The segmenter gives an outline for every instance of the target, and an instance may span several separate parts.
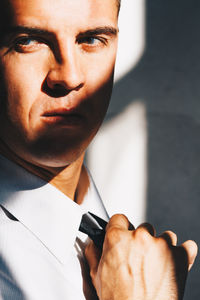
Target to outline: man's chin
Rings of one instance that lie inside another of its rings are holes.
[[[57,168],[64,168],[78,160],[83,154],[85,150],[77,149],[75,150],[66,150],[65,152],[59,151],[49,151],[37,153],[32,153],[28,159],[31,163],[42,167]]]

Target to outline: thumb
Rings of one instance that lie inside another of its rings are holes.
[[[96,273],[98,268],[98,266],[101,256],[100,250],[94,245],[93,241],[90,241],[88,245],[86,246],[85,251],[85,256],[91,271],[93,272],[91,273]]]

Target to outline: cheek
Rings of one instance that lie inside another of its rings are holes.
[[[91,131],[92,137],[95,135],[101,125],[103,121],[109,105],[111,95],[113,83],[113,71],[108,78],[102,82],[101,80],[101,85],[99,86],[98,87],[89,99],[90,103],[90,115],[89,120],[90,128],[87,132]]]
[[[11,56],[2,64],[1,73],[1,88],[0,93],[2,97],[3,94],[3,104],[7,112],[8,118],[12,118],[12,122],[28,122],[29,112],[30,111],[35,99],[37,99],[39,92],[40,94],[41,87],[42,77],[43,79],[41,67],[40,69],[37,64],[30,64],[28,61],[24,60],[17,59],[17,56]]]
[[[86,68],[87,72],[87,78],[90,86],[92,90],[100,90],[111,81],[112,81],[113,77],[115,62],[116,54],[112,52],[104,55],[98,59],[91,59],[91,60],[90,64],[87,64],[89,68]]]
[[[101,60],[98,65],[97,63],[95,68],[90,73],[90,77],[88,80],[88,85],[91,92],[94,95],[93,100],[96,106],[96,113],[100,115],[104,115],[106,110],[109,103],[110,98],[112,90],[113,84],[114,67],[115,63],[115,56],[111,56],[113,57],[109,57],[102,62]]]
[[[95,122],[98,128],[104,117],[108,107],[112,90],[113,82],[113,78],[115,58],[113,58],[112,61],[108,59],[104,60],[100,60],[102,61],[98,63],[96,63],[94,68],[91,68],[91,69],[90,73],[88,70],[87,87],[87,91],[88,95],[85,97],[91,99],[91,105],[93,113],[91,117],[91,122],[92,120],[94,124]]]

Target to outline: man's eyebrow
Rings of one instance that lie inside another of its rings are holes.
[[[52,35],[52,33],[50,31],[35,27],[23,26],[14,26],[9,28],[8,27],[7,33],[12,35],[15,34],[25,33],[27,34],[44,35]]]
[[[98,35],[103,34],[112,36],[116,36],[118,33],[118,29],[114,28],[116,27],[108,26],[104,26],[102,27],[98,27],[94,28],[84,31],[80,32],[78,35],[78,37],[80,37],[88,35]]]
[[[47,35],[52,35],[53,33],[47,30],[35,27],[23,26],[13,26],[15,27],[10,27],[7,31],[8,34],[17,34],[22,33],[44,35],[49,34]],[[114,28],[116,27],[108,26],[101,26],[103,27],[98,27],[89,29],[85,31],[80,32],[78,35],[79,37],[87,35],[96,35],[103,34],[110,35],[114,35],[114,36],[118,34],[118,29]]]

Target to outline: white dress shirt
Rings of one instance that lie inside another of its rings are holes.
[[[87,264],[84,257],[83,251],[88,240],[87,235],[78,231],[83,213],[90,211],[98,215],[108,221],[108,216],[92,180],[90,178],[90,187],[82,205],[78,205],[53,186],[40,179],[14,163],[1,156],[0,157],[0,272],[0,299],[7,300],[21,300],[25,299],[30,300],[84,300],[82,299],[93,300],[98,299],[90,280]]]

